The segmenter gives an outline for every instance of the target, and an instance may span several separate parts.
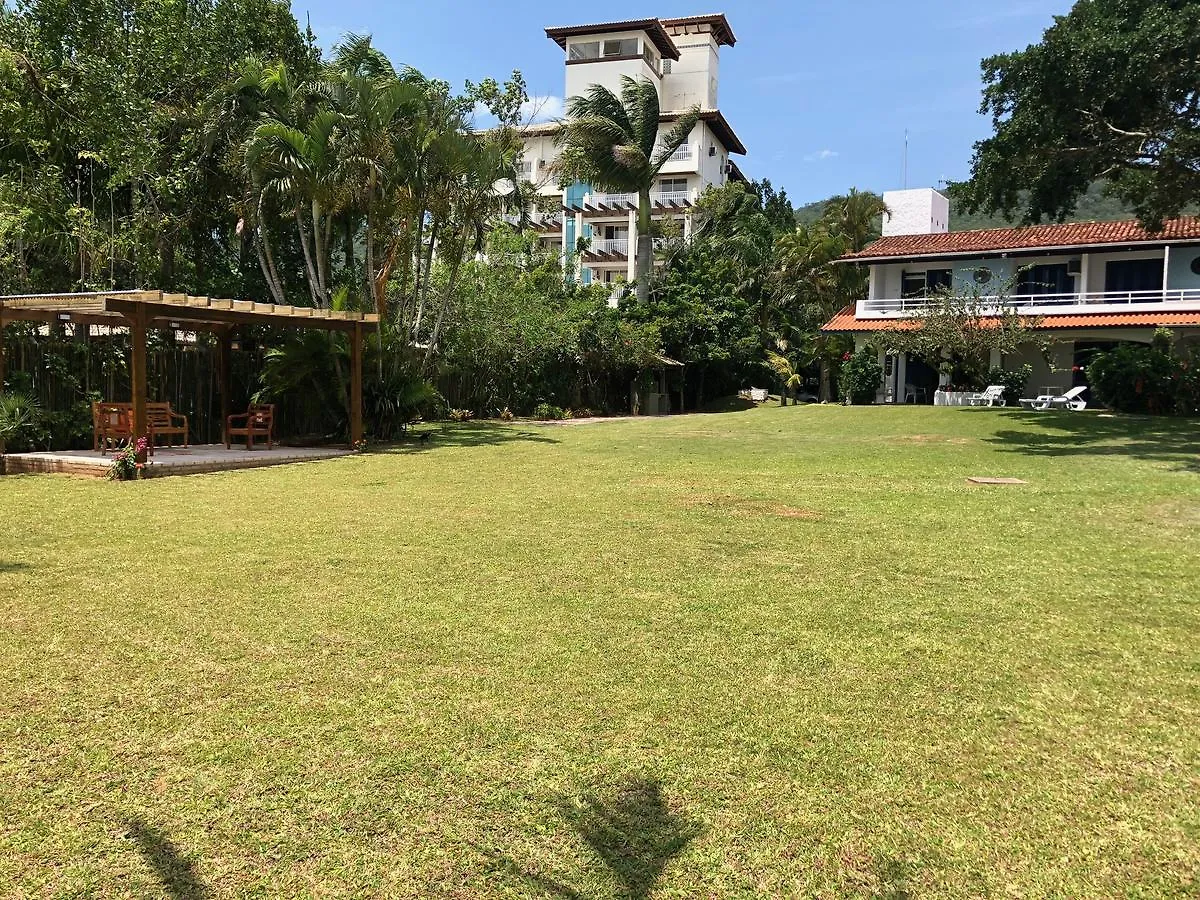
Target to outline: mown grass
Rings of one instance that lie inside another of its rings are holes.
[[[430,442],[329,462],[122,485],[49,476],[0,478],[0,892],[7,895],[340,896],[1173,896],[1200,889],[1200,427],[1182,422],[1012,411],[807,407],[572,427],[478,424],[444,429]],[[968,475],[1019,476],[1026,486],[973,487]]]

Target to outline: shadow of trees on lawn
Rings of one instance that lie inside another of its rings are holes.
[[[30,568],[29,564],[22,562],[0,560],[0,574],[26,570]]]
[[[134,840],[140,853],[146,862],[153,870],[166,893],[177,900],[201,900],[210,896],[209,890],[200,880],[195,870],[195,864],[161,831],[137,818],[128,823],[129,837]]]
[[[488,422],[445,423],[415,428],[401,441],[381,445],[377,448],[372,448],[372,452],[386,454],[407,454],[447,447],[463,447],[490,446],[516,442],[526,442],[556,444],[559,440],[546,434],[529,430],[520,426]]]
[[[1004,410],[963,411],[969,414],[998,415],[1014,425],[1030,426],[1026,429],[1004,429],[985,439],[1005,451],[1048,457],[1084,456],[1122,456],[1151,461],[1176,463],[1182,468],[1200,472],[1200,424],[1192,420],[1142,416],[1097,414],[1087,412]]]
[[[659,781],[651,779],[632,779],[603,794],[591,793],[574,798],[560,797],[552,803],[562,818],[590,849],[599,863],[616,879],[619,897],[641,900],[650,896],[666,868],[703,830],[703,826],[672,809],[664,796]],[[516,861],[501,853],[484,851],[501,869],[527,885],[559,897],[579,898],[587,895],[553,878],[525,870]]]

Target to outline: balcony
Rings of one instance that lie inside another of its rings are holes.
[[[629,242],[627,238],[619,238],[615,239],[609,239],[593,240],[587,253],[598,256],[618,256],[627,257],[629,250]]]
[[[684,144],[673,152],[668,158],[668,162],[684,162],[691,161],[693,157],[693,147],[689,144]]]
[[[994,315],[1004,311],[1014,311],[1029,316],[1134,312],[1148,309],[1189,311],[1200,310],[1200,289],[1160,289],[1153,290],[969,297],[963,299],[976,314]],[[871,299],[858,302],[856,315],[860,318],[896,318],[915,317],[942,307],[942,299],[935,297],[917,297],[898,299]]]
[[[584,205],[607,207],[630,208],[637,209],[639,202],[639,196],[635,193],[596,193],[584,195]],[[681,206],[688,205],[691,201],[691,195],[689,191],[660,191],[651,193],[650,198],[652,205],[656,207],[667,206]]]

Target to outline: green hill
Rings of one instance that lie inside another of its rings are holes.
[[[1092,183],[1087,193],[1080,198],[1073,214],[1064,220],[1068,222],[1099,221],[1112,221],[1135,218],[1134,213],[1119,200],[1105,195],[1103,182]],[[952,199],[950,215],[950,231],[1011,227],[1017,223],[996,214],[968,213],[958,208],[958,204]],[[829,198],[795,208],[797,224],[809,224],[819,219]]]

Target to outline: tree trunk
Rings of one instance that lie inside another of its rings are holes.
[[[312,252],[310,247],[306,228],[299,207],[294,213],[305,263],[305,268],[310,290],[310,295],[315,306],[320,307],[324,305],[318,291],[318,281],[313,261]]]
[[[636,295],[639,304],[644,304],[649,300],[650,279],[653,263],[653,239],[650,233],[651,225],[651,204],[649,188],[648,186],[639,191],[639,202],[637,252],[635,264],[635,276],[637,283]]]
[[[820,370],[819,401],[828,402],[832,401],[831,378],[831,366],[826,352],[827,336],[821,335],[816,338],[816,351],[818,356]]]

